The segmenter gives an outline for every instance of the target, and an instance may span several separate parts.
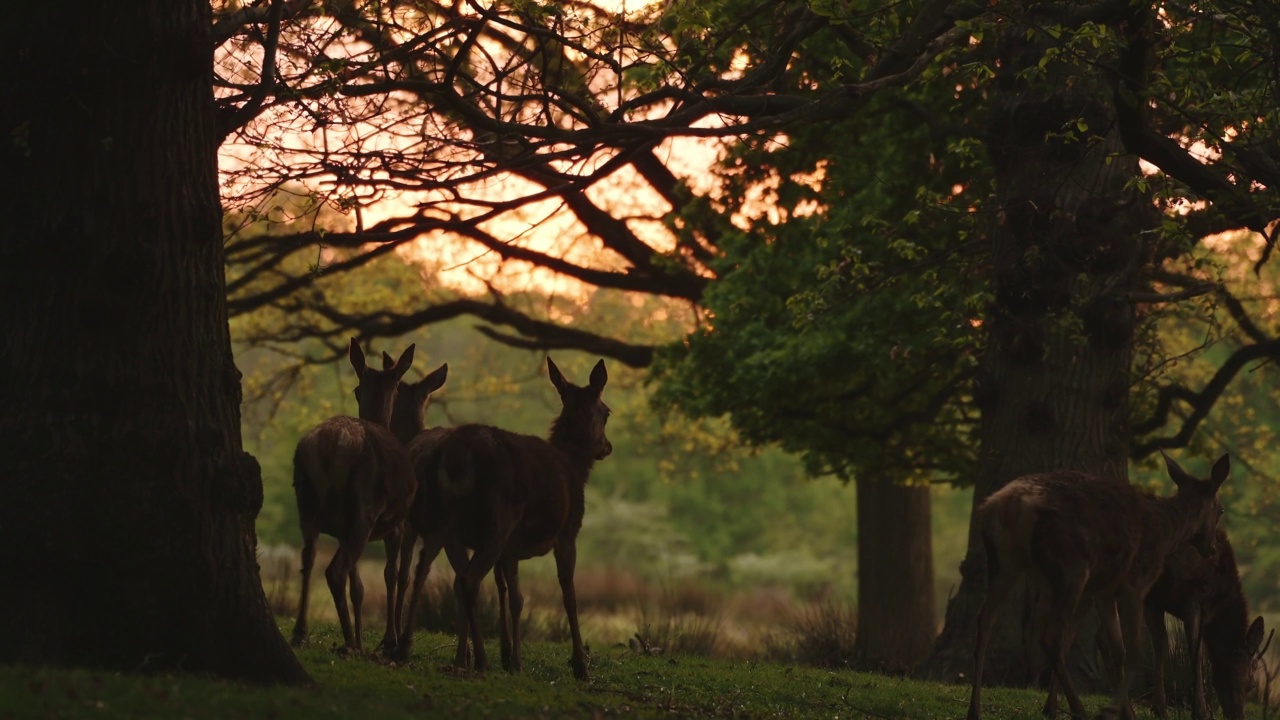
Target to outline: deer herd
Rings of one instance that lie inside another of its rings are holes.
[[[336,537],[339,545],[325,573],[341,625],[345,652],[361,652],[361,609],[363,590],[356,564],[368,541],[382,539],[386,551],[387,627],[379,647],[391,659],[406,660],[411,647],[414,615],[430,566],[443,549],[455,575],[454,591],[461,611],[455,665],[485,671],[488,664],[475,608],[481,581],[492,569],[499,593],[502,665],[508,672],[521,670],[520,620],[523,603],[518,574],[519,561],[553,552],[573,644],[571,663],[576,678],[588,680],[589,670],[578,621],[574,580],[577,535],[583,521],[585,485],[594,463],[613,452],[604,430],[610,413],[601,396],[608,378],[603,359],[596,364],[585,388],[569,382],[549,357],[548,372],[563,405],[546,440],[485,425],[467,424],[451,428],[425,428],[425,410],[430,394],[446,383],[447,363],[414,384],[403,381],[416,349],[411,344],[396,361],[384,352],[381,370],[370,368],[354,337],[348,353],[359,383],[355,391],[359,418],[338,416],[323,422],[300,439],[294,455],[294,485],[303,540],[301,597],[292,643],[306,641],[308,590],[318,534]],[[412,551],[423,540],[406,607]]]
[[[356,564],[370,540],[384,542],[387,624],[379,648],[389,659],[408,659],[420,595],[432,563],[443,550],[455,574],[453,590],[460,610],[454,665],[483,671],[489,668],[475,608],[482,580],[492,570],[498,592],[501,662],[507,672],[522,670],[519,561],[553,553],[572,642],[571,668],[578,679],[590,678],[578,620],[574,578],[577,536],[584,517],[584,488],[594,463],[613,452],[604,430],[610,413],[601,396],[608,378],[603,359],[596,364],[585,387],[569,382],[549,357],[546,368],[562,404],[546,439],[479,424],[427,429],[425,411],[429,396],[446,383],[447,363],[413,384],[403,380],[415,356],[412,344],[395,360],[383,352],[381,369],[370,368],[354,337],[348,353],[357,378],[358,419],[340,415],[321,423],[299,440],[294,457],[294,485],[302,534],[302,585],[293,643],[305,642],[310,577],[320,532],[339,542],[325,573],[344,638],[343,652],[361,652],[362,585]],[[1070,470],[1020,476],[982,502],[972,518],[985,555],[986,593],[978,613],[968,718],[979,720],[987,645],[1000,608],[1023,580],[1046,664],[1048,695],[1042,712],[1056,718],[1060,691],[1073,717],[1087,717],[1067,664],[1067,654],[1084,619],[1093,610],[1099,622],[1098,640],[1114,692],[1100,716],[1134,718],[1129,692],[1139,669],[1146,633],[1152,641],[1152,705],[1159,718],[1168,716],[1163,674],[1168,652],[1166,613],[1182,621],[1194,673],[1192,712],[1197,720],[1210,717],[1199,659],[1202,646],[1209,657],[1214,692],[1226,718],[1241,718],[1263,648],[1263,618],[1250,621],[1232,546],[1218,523],[1223,512],[1217,493],[1229,474],[1230,460],[1223,454],[1205,479],[1196,479],[1166,455],[1166,470],[1178,489],[1172,497],[1155,497],[1123,482]],[[419,539],[422,543],[410,583],[410,569]]]

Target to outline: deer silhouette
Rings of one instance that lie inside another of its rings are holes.
[[[1167,613],[1182,621],[1194,670],[1193,701],[1192,712],[1195,720],[1210,718],[1200,660],[1202,645],[1209,658],[1214,688],[1226,719],[1242,720],[1247,695],[1255,685],[1257,664],[1266,650],[1262,645],[1265,629],[1263,618],[1258,616],[1251,623],[1233,548],[1224,531],[1218,530],[1214,554],[1206,558],[1189,546],[1181,547],[1171,555],[1164,572],[1148,594],[1146,601],[1146,617],[1154,651],[1153,707],[1159,718],[1167,717],[1164,671],[1169,647],[1164,617]]]
[[[520,622],[524,599],[519,586],[518,562],[553,552],[572,639],[571,665],[577,679],[590,677],[578,620],[575,589],[576,539],[583,520],[585,486],[594,463],[613,452],[604,429],[610,412],[601,398],[608,376],[603,359],[594,366],[586,388],[568,382],[553,361],[547,358],[549,376],[563,404],[547,439],[514,433],[488,425],[466,424],[423,439],[411,448],[421,487],[410,518],[425,542],[415,574],[408,615],[398,648],[403,655],[410,645],[418,600],[432,561],[443,548],[455,572],[454,591],[461,611],[455,665],[466,668],[474,652],[474,669],[484,672],[488,664],[475,609],[480,582],[493,569],[499,594],[503,669],[517,673],[522,667]]]
[[[1072,714],[1083,719],[1086,713],[1065,666],[1065,651],[1072,642],[1080,615],[1091,606],[1098,607],[1104,631],[1117,654],[1115,690],[1104,714],[1133,715],[1127,692],[1138,665],[1145,599],[1163,571],[1169,556],[1189,541],[1207,555],[1211,551],[1222,509],[1216,493],[1229,474],[1229,458],[1225,454],[1214,464],[1209,480],[1196,480],[1166,456],[1166,469],[1178,488],[1175,496],[1154,498],[1125,483],[1073,471],[1060,471],[1019,477],[986,499],[975,514],[987,561],[988,588],[979,615],[968,720],[980,720],[983,666],[988,638],[997,613],[1018,579],[1025,577],[1038,588],[1048,607],[1041,629],[1041,643],[1051,663],[1051,685],[1045,712],[1056,711],[1056,689],[1060,683]]]
[[[362,650],[361,634],[363,589],[356,565],[369,541],[383,539],[387,557],[384,575],[387,586],[387,628],[379,647],[393,653],[398,635],[394,602],[402,532],[417,485],[405,449],[388,428],[399,381],[412,364],[414,345],[410,345],[395,363],[385,370],[370,369],[355,338],[350,339],[349,358],[360,382],[355,390],[360,417],[339,416],[328,419],[307,433],[298,443],[294,457],[294,485],[303,540],[302,561],[302,588],[292,642],[298,646],[307,636],[306,616],[316,540],[321,532],[337,538],[339,545],[325,573],[343,632],[345,652]],[[351,616],[345,598],[350,584]]]

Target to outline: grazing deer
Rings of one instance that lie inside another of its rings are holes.
[[[988,638],[998,611],[1020,577],[1038,585],[1048,607],[1041,630],[1041,643],[1051,664],[1051,689],[1047,711],[1055,703],[1055,686],[1060,683],[1073,716],[1085,718],[1085,709],[1066,669],[1065,650],[1070,647],[1080,615],[1091,606],[1099,608],[1103,627],[1117,653],[1118,674],[1112,699],[1104,713],[1132,714],[1127,692],[1139,660],[1144,599],[1161,574],[1170,555],[1188,541],[1208,555],[1222,510],[1216,493],[1229,474],[1229,456],[1223,455],[1213,466],[1209,480],[1196,480],[1166,456],[1166,467],[1178,490],[1174,496],[1154,498],[1130,485],[1075,471],[1060,471],[1020,477],[986,499],[975,514],[986,555],[988,578],[986,595],[979,612],[968,720],[980,720],[983,667]]]
[[[292,642],[299,646],[307,636],[306,615],[316,539],[321,532],[336,537],[339,546],[325,572],[344,636],[344,652],[362,650],[361,632],[363,589],[356,565],[368,541],[382,539],[386,549],[387,629],[379,646],[393,653],[398,634],[393,604],[402,531],[416,488],[407,453],[389,428],[398,382],[411,365],[415,347],[411,344],[394,364],[383,370],[370,369],[355,338],[350,339],[349,358],[360,382],[355,390],[360,417],[336,416],[320,424],[299,440],[294,457],[294,485],[303,540],[302,561],[302,588]],[[354,630],[346,601],[348,581],[354,620]]]
[[[1215,553],[1207,559],[1190,547],[1179,548],[1170,558],[1163,574],[1150,591],[1146,600],[1147,621],[1154,652],[1153,707],[1160,718],[1167,717],[1164,671],[1169,646],[1164,617],[1166,613],[1182,620],[1194,669],[1193,714],[1194,720],[1207,720],[1209,716],[1200,659],[1202,641],[1210,661],[1214,687],[1225,717],[1229,720],[1243,719],[1246,696],[1256,684],[1255,673],[1257,664],[1265,650],[1261,647],[1265,630],[1262,617],[1256,617],[1251,624],[1233,549],[1225,533],[1219,529],[1215,544]]]
[[[586,388],[569,383],[549,357],[547,370],[563,404],[546,440],[475,423],[456,427],[412,450],[422,488],[411,518],[426,542],[415,573],[407,623],[400,642],[401,653],[409,645],[418,598],[432,560],[443,546],[456,573],[454,589],[461,612],[455,666],[467,666],[469,637],[476,671],[487,670],[487,659],[474,607],[483,577],[493,568],[499,592],[503,668],[516,673],[522,668],[520,622],[523,602],[518,573],[519,561],[553,552],[573,644],[571,663],[576,678],[587,679],[589,674],[578,621],[574,577],[577,537],[584,514],[584,490],[592,466],[613,451],[604,430],[610,411],[600,398],[608,377],[603,359],[594,366]]]

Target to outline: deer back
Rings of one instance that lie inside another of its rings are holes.
[[[581,526],[585,474],[576,469],[568,456],[543,439],[477,423],[459,426],[440,435],[416,457],[422,485],[414,508],[439,522],[452,519],[460,540],[469,547],[480,547],[494,532],[506,532],[511,555],[521,558],[545,554],[564,530]]]
[[[507,532],[506,556],[519,559],[546,554],[560,537],[577,534],[583,520],[585,486],[593,464],[613,451],[604,429],[609,413],[600,396],[608,379],[603,360],[597,363],[585,388],[568,382],[555,364],[548,358],[549,376],[562,401],[562,410],[553,423],[548,440],[485,425],[471,424],[453,428],[422,455],[426,493],[424,503],[438,502],[451,517],[463,543],[476,548],[495,532]]]
[[[1145,520],[1136,492],[1124,484],[1073,470],[1023,476],[1013,481],[984,501],[979,510],[984,541],[1003,567],[1010,564],[1024,571],[1034,571],[1046,564],[1073,563],[1094,570],[1105,564],[1116,564],[1105,573],[1113,578],[1127,571],[1138,551]]]
[[[1022,476],[990,496],[979,508],[980,527],[990,557],[998,562],[1013,563],[1025,570],[1059,567],[1068,564],[1088,572],[1090,586],[1097,590],[1124,583],[1147,589],[1161,576],[1168,555],[1188,540],[1216,532],[1217,519],[1222,509],[1215,496],[1230,466],[1225,455],[1215,465],[1209,480],[1196,480],[1166,457],[1169,473],[1179,487],[1176,496],[1155,499],[1128,484],[1076,471],[1062,471]]]
[[[380,371],[367,367],[363,353],[353,337],[349,348],[350,359],[360,381],[355,391],[361,417],[337,416],[320,423],[300,440],[294,453],[295,486],[299,491],[299,511],[317,524],[321,532],[340,537],[359,517],[367,519],[378,538],[387,529],[403,521],[416,488],[406,450],[388,428],[399,379],[409,369],[415,348],[411,344],[392,367]]]

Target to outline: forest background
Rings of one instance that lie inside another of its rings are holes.
[[[567,365],[611,357],[616,454],[593,478],[583,561],[669,583],[710,579],[731,588],[773,586],[799,598],[858,596],[867,631],[887,631],[864,649],[895,667],[913,666],[933,643],[941,600],[956,596],[950,650],[958,656],[982,573],[960,574],[971,485],[983,493],[1049,462],[1162,487],[1156,449],[1173,451],[1193,466],[1224,450],[1237,461],[1229,493],[1230,522],[1250,598],[1264,611],[1275,603],[1274,495],[1274,272],[1266,261],[1274,238],[1275,12],[1254,3],[1043,5],[792,3],[764,13],[750,3],[628,5],[335,3],[317,8],[281,2],[215,6],[223,190],[230,312],[246,386],[245,439],[263,464],[266,502],[257,524],[264,543],[289,537],[288,449],[306,426],[352,407],[340,352],[350,334],[385,343],[419,341],[429,363],[450,361],[452,374],[432,422],[479,420],[540,434],[554,409],[529,350],[586,351]],[[478,335],[458,316],[480,319]]]

